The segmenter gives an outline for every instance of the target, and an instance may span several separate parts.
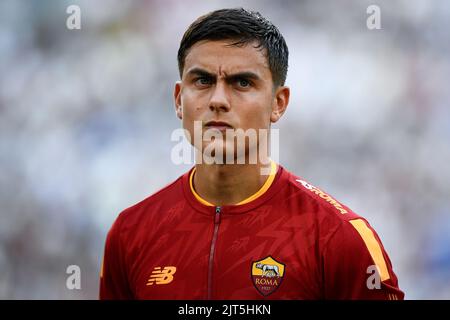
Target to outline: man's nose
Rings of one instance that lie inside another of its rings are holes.
[[[229,111],[230,107],[229,99],[228,96],[227,91],[226,84],[223,83],[218,81],[214,87],[209,103],[209,107],[211,111],[225,111],[225,112]]]

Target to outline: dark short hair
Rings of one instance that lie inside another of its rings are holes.
[[[214,11],[200,17],[192,23],[183,35],[178,52],[178,64],[180,77],[182,77],[186,57],[190,48],[196,43],[203,40],[215,41],[226,40],[234,41],[231,45],[241,46],[249,43],[256,42],[258,48],[265,50],[273,81],[275,86],[284,85],[286,79],[288,66],[288,48],[282,35],[278,29],[258,12],[250,11],[240,8],[234,9],[223,9]]]

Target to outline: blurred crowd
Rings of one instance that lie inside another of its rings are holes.
[[[176,58],[179,42],[187,26],[200,15],[219,8],[240,6],[260,12],[278,26],[285,37],[290,51],[287,85],[291,87],[292,96],[288,111],[275,127],[280,129],[280,164],[329,193],[367,219],[379,234],[388,253],[407,299],[450,299],[450,49],[450,2],[446,1],[278,1],[197,1],[153,0],[57,1],[1,0],[0,5],[0,299],[97,299],[98,279],[106,234],[119,212],[163,187],[192,166],[171,164],[171,133],[181,125],[175,115],[172,93],[174,84],[179,78]],[[68,30],[66,8],[73,3],[81,8],[81,30]],[[68,265],[78,265],[81,270],[81,290],[69,290],[66,285]],[[381,13],[381,29],[370,30],[367,26],[367,6],[377,4]]]

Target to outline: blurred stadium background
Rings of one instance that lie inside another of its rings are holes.
[[[200,15],[219,8],[240,6],[261,12],[278,26],[286,38],[290,51],[290,65],[287,84],[293,89],[290,107],[282,120],[276,125],[281,135],[280,161],[286,168],[325,190],[366,218],[378,232],[389,254],[407,299],[450,299],[450,293],[450,40],[450,1],[386,1],[177,1],[173,0],[143,1],[64,1],[0,0],[0,299],[97,299],[98,277],[106,233],[119,212],[159,189],[189,169],[189,165],[176,166],[170,162],[171,132],[180,126],[174,112],[172,93],[174,83],[178,78],[176,54],[181,36],[189,24]],[[66,9],[71,3],[81,7],[81,30],[68,30]],[[372,3],[381,8],[381,30],[368,30],[366,9]],[[66,268],[74,264],[81,267],[81,290],[68,290]]]

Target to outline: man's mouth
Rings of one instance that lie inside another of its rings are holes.
[[[207,129],[214,129],[222,131],[224,131],[228,129],[233,129],[233,127],[229,124],[227,122],[221,121],[209,121],[205,123],[204,127]]]

